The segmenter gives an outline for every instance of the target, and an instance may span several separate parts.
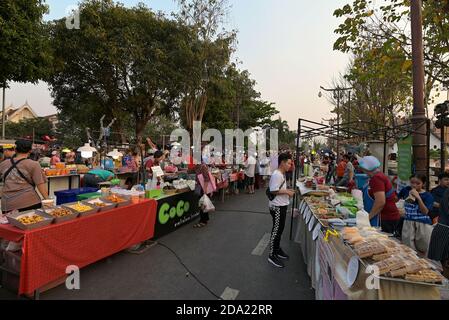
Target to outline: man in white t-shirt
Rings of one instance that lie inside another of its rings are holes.
[[[294,190],[287,189],[287,182],[284,174],[289,170],[292,164],[292,156],[289,154],[280,154],[278,159],[279,167],[273,173],[270,180],[269,187],[271,193],[276,196],[273,200],[269,201],[269,209],[273,219],[273,226],[270,241],[270,249],[268,261],[276,267],[283,268],[284,264],[281,259],[287,260],[290,257],[280,248],[280,243],[286,220],[287,210],[290,202],[290,198],[296,194]]]
[[[255,192],[254,188],[255,182],[255,170],[257,162],[253,155],[249,155],[249,156],[245,162],[245,176],[246,184],[248,191],[249,194],[254,194]]]

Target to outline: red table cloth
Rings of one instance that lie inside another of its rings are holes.
[[[23,231],[10,225],[0,225],[0,238],[16,242],[23,241],[20,280],[19,294],[31,294],[36,290],[66,275],[66,267],[73,265],[81,268],[112,255],[141,242],[153,238],[156,219],[157,202],[153,200],[142,200],[140,203],[72,220],[67,222],[29,231]]]

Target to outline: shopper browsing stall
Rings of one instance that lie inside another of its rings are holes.
[[[336,170],[336,177],[337,175],[336,185],[343,179],[344,175],[346,169],[347,161],[342,157],[338,163]]]
[[[251,155],[248,155],[244,165],[245,167],[245,179],[246,183],[247,191],[250,195],[255,193],[255,170],[257,163],[256,159]]]
[[[114,178],[114,174],[108,170],[104,170],[100,168],[95,168],[97,169],[90,170],[84,177],[84,185],[87,187],[92,187],[96,188],[98,187],[100,183],[107,182],[113,179]]]
[[[353,184],[354,174],[354,167],[351,162],[350,160],[350,156],[345,154],[343,157],[343,162],[345,163],[344,168],[345,166],[343,177],[338,181],[337,186],[344,187],[348,187],[352,182]]]
[[[13,158],[15,155],[15,145],[9,144],[3,146],[3,160],[5,160]]]
[[[379,160],[372,156],[363,157],[359,162],[359,168],[370,177],[368,186],[363,189],[363,198],[365,210],[369,213],[369,217],[372,226],[380,226],[384,232],[398,235],[397,234],[400,215],[399,211],[396,205],[396,193],[388,177],[383,174],[380,169],[381,164]]]
[[[438,220],[440,209],[440,204],[445,192],[449,187],[449,172],[444,172],[438,176],[439,185],[431,191],[432,196],[434,197],[434,202],[433,207],[429,215],[435,224]]]
[[[281,154],[278,159],[279,163],[278,169],[274,171],[270,179],[269,190],[275,197],[269,201],[269,209],[273,220],[273,224],[270,241],[270,248],[268,261],[277,268],[284,268],[284,263],[279,259],[287,259],[290,257],[281,249],[280,244],[282,235],[285,225],[287,210],[290,200],[289,198],[295,196],[295,191],[287,189],[285,173],[290,169],[292,160],[291,155],[287,154]]]
[[[61,160],[58,152],[53,150],[51,159],[50,164],[53,166],[57,165],[56,164],[61,162]]]
[[[406,200],[404,206],[406,215],[402,231],[402,242],[413,249],[422,253],[426,254],[428,250],[433,227],[432,226],[432,220],[429,215],[433,207],[434,199],[431,193],[425,191],[424,187],[426,183],[427,177],[422,175],[411,176],[410,182],[410,186],[403,189],[399,194],[399,198]]]
[[[208,195],[209,187],[212,182],[210,179],[209,169],[203,160],[203,163],[195,166],[195,171],[197,178],[197,190],[199,190],[197,195],[201,198],[204,195]],[[210,219],[209,213],[200,208],[200,219],[199,223],[194,225],[194,228],[201,228],[206,227]]]
[[[449,188],[447,188],[444,193],[442,199],[441,197],[439,212],[439,221],[433,230],[430,241],[429,248],[428,257],[433,260],[441,262],[443,267],[443,275],[449,280]]]
[[[41,198],[36,191],[36,188],[44,199],[48,199],[47,180],[38,162],[28,159],[32,150],[32,142],[25,140],[18,140],[16,143],[16,155],[13,159],[11,158],[4,161],[0,164],[0,174],[3,176],[4,186],[1,193],[2,209],[4,213],[15,210],[24,211],[41,208]]]

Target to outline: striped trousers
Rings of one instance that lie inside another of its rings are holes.
[[[270,207],[270,213],[272,217],[273,221],[273,226],[271,234],[270,243],[270,257],[278,253],[280,249],[280,243],[283,231],[284,231],[288,206],[284,206],[280,207],[272,206],[274,207]]]

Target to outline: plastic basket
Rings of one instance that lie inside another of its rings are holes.
[[[102,194],[101,194],[97,192],[93,193],[89,193],[77,195],[77,200],[79,201],[83,201],[91,199],[98,198],[102,196]]]
[[[57,205],[60,205],[73,202],[77,202],[78,201],[77,196],[81,194],[93,193],[94,192],[98,191],[98,189],[96,188],[87,187],[83,188],[75,189],[59,191],[54,192],[55,195],[57,199]]]

